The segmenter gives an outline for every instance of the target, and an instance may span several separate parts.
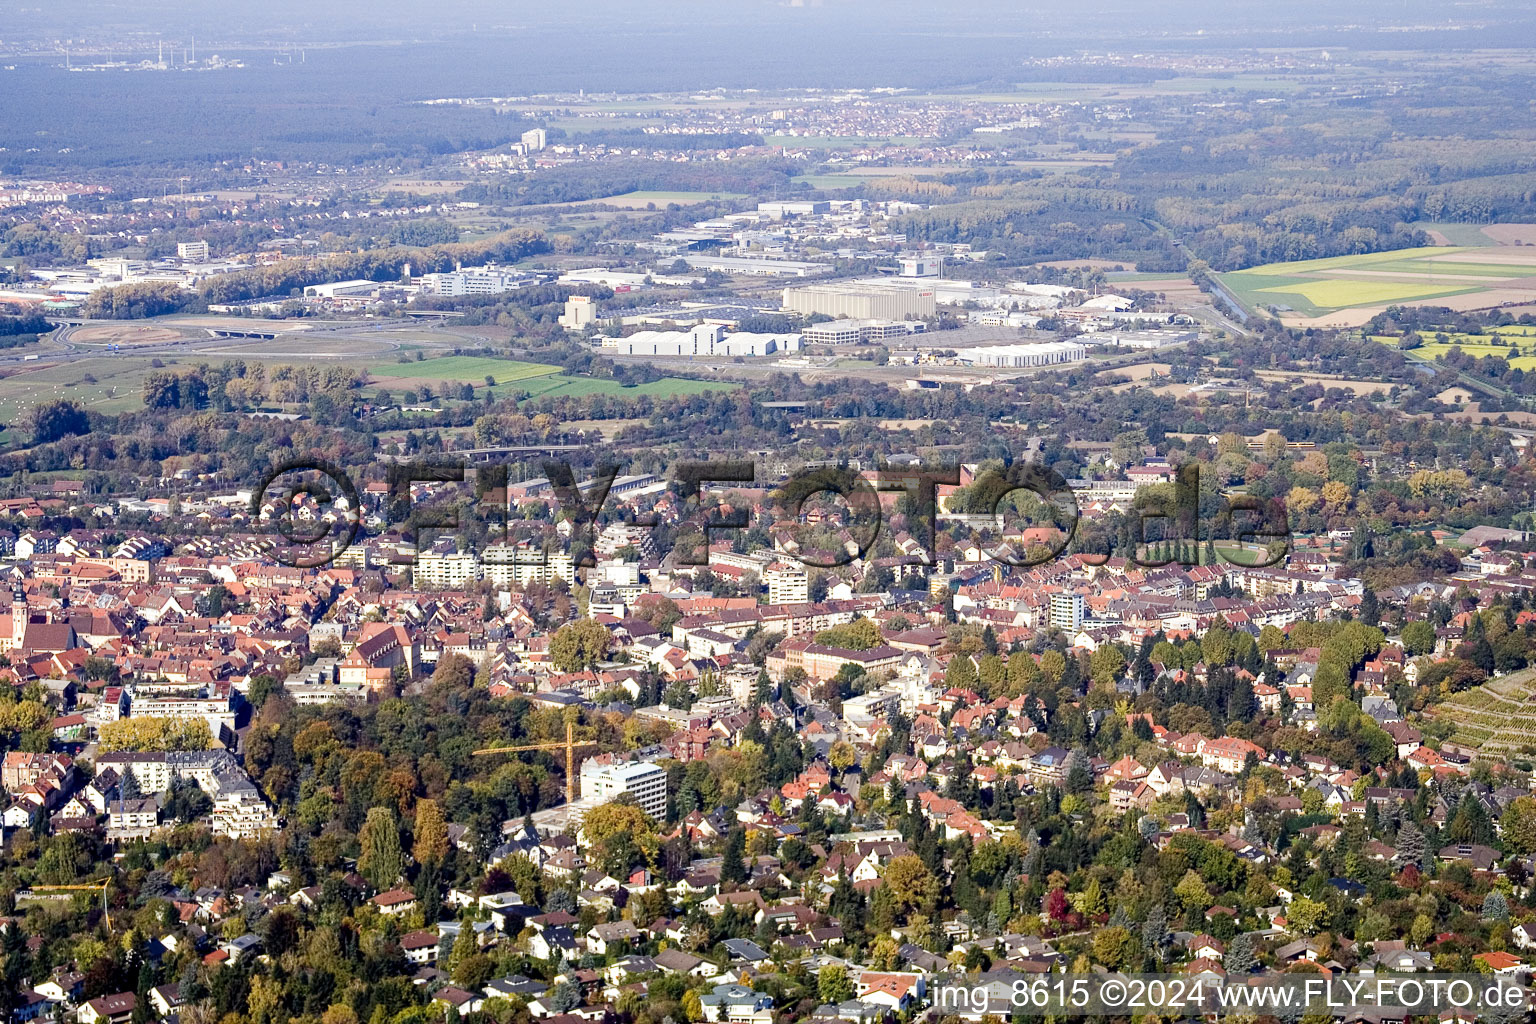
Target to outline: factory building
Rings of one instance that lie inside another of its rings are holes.
[[[784,309],[805,315],[820,314],[836,318],[900,320],[919,319],[936,315],[935,292],[930,288],[916,288],[878,280],[816,284],[784,289]]]
[[[958,352],[959,359],[977,366],[1008,368],[1028,368],[1079,362],[1086,359],[1086,347],[1076,342],[1065,341],[1009,345],[966,349]]]
[[[604,339],[603,347],[623,355],[732,357],[739,356],[764,356],[776,353],[799,351],[800,334],[786,334],[726,333],[725,328],[717,324],[701,324],[688,331],[642,331],[630,336]]]
[[[810,277],[829,273],[835,268],[830,264],[825,263],[769,258],[686,255],[681,258],[693,270],[706,272],[713,271],[730,275],[747,276]]]
[[[460,269],[450,272],[425,274],[419,280],[422,293],[449,297],[478,296],[498,294],[534,283],[536,277],[527,273],[493,265]]]

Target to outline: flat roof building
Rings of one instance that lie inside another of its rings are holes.
[[[900,321],[873,319],[838,319],[806,326],[801,332],[801,342],[808,344],[857,344],[909,336],[926,331],[926,322],[919,320]]]
[[[767,258],[731,257],[687,255],[682,258],[691,269],[702,271],[715,271],[731,275],[811,277],[829,273],[834,269],[831,264]]]
[[[1079,362],[1086,359],[1086,347],[1080,343],[1063,341],[964,349],[958,352],[958,358],[974,365],[1003,368],[1025,368]]]
[[[784,309],[805,315],[820,314],[837,318],[903,320],[931,317],[936,313],[935,292],[930,288],[914,288],[892,282],[873,280],[838,283],[827,283],[788,288],[784,291]]]
[[[604,765],[591,758],[580,769],[581,802],[594,806],[611,801],[627,793],[645,813],[660,822],[665,816],[667,799],[667,770],[654,762],[638,761]]]
[[[423,293],[448,297],[479,296],[499,294],[534,283],[536,279],[532,274],[493,265],[478,267],[460,268],[450,272],[424,274],[419,281]]]
[[[735,357],[740,356],[764,356],[780,352],[794,352],[800,349],[800,334],[762,334],[742,332],[727,333],[723,326],[716,324],[701,324],[688,331],[641,331],[629,336],[603,339],[603,348],[626,355]]]

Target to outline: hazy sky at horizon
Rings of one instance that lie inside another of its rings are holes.
[[[133,158],[170,140],[186,150],[188,126],[218,124],[213,152],[293,152],[308,142],[344,135],[386,143],[399,135],[403,106],[442,97],[677,92],[723,88],[1003,88],[1057,72],[1023,67],[1030,58],[1100,52],[1215,51],[1261,48],[1415,50],[1435,54],[1468,47],[1536,47],[1536,7],[1527,0],[1490,0],[1449,6],[1437,0],[1291,0],[1282,3],[1214,0],[1080,0],[1074,3],[1004,0],[750,0],[442,0],[255,0],[236,6],[221,0],[21,0],[0,23],[0,42],[15,70],[0,71],[0,136],[28,154],[59,153],[79,161]],[[64,52],[80,63],[153,59],[162,40],[172,55],[195,36],[200,59],[219,53],[246,61],[242,71],[210,74],[66,74]],[[442,145],[502,130],[497,124],[441,113]]]
[[[380,38],[429,38],[465,32],[514,33],[531,29],[566,29],[591,34],[628,36],[640,46],[649,38],[666,39],[681,31],[702,37],[723,36],[750,45],[754,32],[765,30],[850,30],[847,45],[860,45],[859,33],[877,41],[907,36],[965,34],[982,38],[1051,36],[1074,41],[1198,36],[1225,38],[1252,32],[1264,34],[1446,25],[1452,19],[1506,26],[1533,20],[1531,5],[1511,0],[1449,5],[1437,0],[1284,0],[1280,3],[1251,0],[1080,0],[1071,4],[990,0],[622,0],[442,0],[426,6],[415,0],[255,0],[237,6],[219,0],[24,0],[7,12],[0,43],[35,38],[90,36],[100,30],[180,36],[193,32],[239,41],[296,39],[358,41]]]

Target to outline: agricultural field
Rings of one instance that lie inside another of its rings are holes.
[[[1391,304],[1444,305],[1457,309],[1476,309],[1536,300],[1536,254],[1521,247],[1483,244],[1479,246],[1445,245],[1268,265],[1220,275],[1220,281],[1244,303],[1255,309],[1273,311],[1289,326],[1358,326]]]
[[[1486,755],[1500,757],[1523,754],[1536,754],[1536,670],[1529,669],[1505,676],[1456,695],[1432,710],[1434,717],[1450,723],[1455,727],[1450,740],[1477,748]]]
[[[1458,347],[1465,354],[1478,358],[1493,356],[1507,360],[1512,367],[1524,370],[1536,369],[1536,326],[1506,325],[1487,329],[1485,333],[1476,335],[1456,332],[1443,333],[1445,341],[1440,341],[1441,334],[1426,334],[1424,343],[1409,352],[1412,357],[1432,361]],[[1372,340],[1393,346],[1398,344],[1399,338],[1387,336],[1372,336]]]
[[[1424,231],[1432,237],[1437,245],[1483,247],[1491,244],[1508,245],[1536,243],[1536,225],[1499,223],[1482,225],[1469,223],[1456,223],[1419,221],[1410,226]]]
[[[1302,386],[1318,385],[1326,389],[1337,389],[1346,390],[1356,395],[1384,394],[1390,390],[1390,385],[1379,381],[1352,379],[1334,375],[1283,371],[1261,370],[1255,373],[1264,383],[1277,381],[1298,383]],[[1396,343],[1396,339],[1382,339]]]
[[[518,384],[515,389],[528,391],[531,398],[562,397],[580,398],[595,395],[630,398],[645,396],[660,398],[706,394],[714,391],[731,390],[741,387],[740,383],[732,381],[704,381],[685,378],[664,377],[656,381],[629,386],[610,380],[562,376],[544,377]]]
[[[1481,225],[1469,223],[1455,223],[1421,221],[1412,223],[1411,227],[1421,230],[1430,235],[1436,245],[1451,246],[1485,246],[1498,240],[1483,233]]]
[[[499,385],[560,373],[560,366],[484,357],[460,356],[445,356],[417,361],[375,366],[370,369],[371,376],[378,378],[391,378],[387,383],[391,386],[405,386],[422,381],[435,382],[466,382],[482,386],[486,377],[490,377]]]
[[[672,377],[628,387],[616,381],[564,375],[558,366],[485,357],[447,356],[419,361],[378,366],[371,369],[374,385],[394,392],[426,383],[452,382],[473,384],[483,397],[485,377],[491,376],[497,384],[490,391],[499,398],[515,393],[525,393],[532,398],[604,395],[620,397],[693,395],[739,387],[739,383],[706,381]]]
[[[10,427],[32,406],[56,399],[71,399],[88,410],[105,414],[115,414],[142,408],[142,381],[152,368],[150,358],[87,359],[69,362],[29,364],[0,378],[0,424]],[[175,360],[164,360],[168,366],[175,366]]]
[[[660,209],[672,204],[683,206],[718,200],[734,200],[746,198],[743,193],[725,192],[643,190],[607,196],[601,196],[564,202],[540,204],[527,210],[576,212],[600,205],[626,210],[644,210],[652,207]]]
[[[745,198],[744,194],[728,192],[668,191],[635,191],[590,201],[630,209],[645,209],[652,206],[659,208],[663,208],[670,204],[689,205],[714,200],[733,200]]]

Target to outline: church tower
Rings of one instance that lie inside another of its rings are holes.
[[[13,649],[20,648],[23,642],[25,631],[29,622],[29,610],[27,604],[25,591],[18,581],[13,586],[11,610],[11,645]]]

